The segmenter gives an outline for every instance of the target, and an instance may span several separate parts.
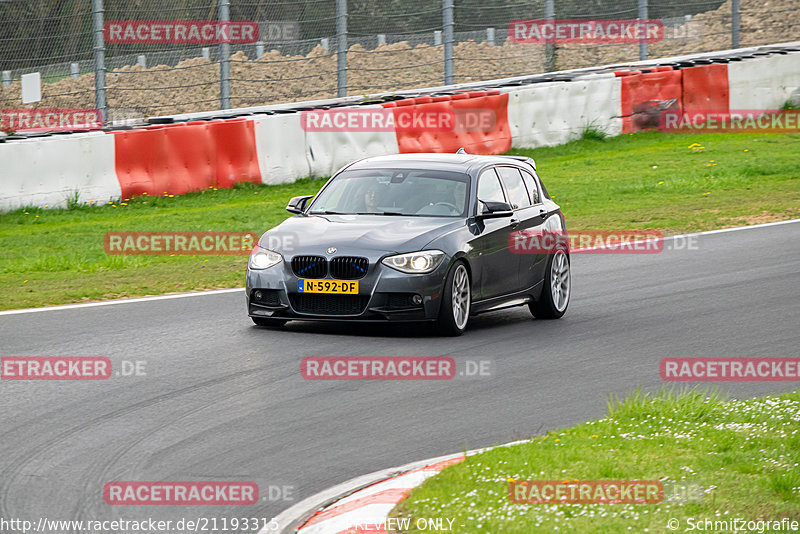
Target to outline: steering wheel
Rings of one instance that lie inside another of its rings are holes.
[[[432,206],[437,206],[441,205],[450,208],[453,212],[458,213],[459,211],[458,207],[451,203],[445,202],[437,202]]]

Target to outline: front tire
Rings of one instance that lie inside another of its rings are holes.
[[[538,301],[529,303],[529,308],[534,317],[541,319],[556,319],[562,317],[566,311],[568,306],[571,292],[571,277],[569,256],[562,250],[557,250],[549,259],[541,295]]]
[[[289,321],[281,319],[266,318],[260,317],[250,317],[255,325],[265,327],[279,328],[285,325]]]
[[[455,262],[447,276],[444,287],[438,322],[439,329],[442,333],[452,336],[460,336],[466,330],[471,306],[471,292],[469,275],[465,263],[459,260]]]

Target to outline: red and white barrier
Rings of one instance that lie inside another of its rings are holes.
[[[579,136],[586,127],[594,127],[613,135],[620,135],[622,126],[620,104],[621,82],[612,74],[588,75],[577,80],[566,82],[550,82],[535,84],[508,91],[509,98],[508,113],[514,148],[530,148],[540,146],[552,146],[564,143]]]
[[[397,135],[392,131],[361,131],[344,129],[332,132],[308,130],[304,132],[305,136],[305,155],[310,171],[310,175],[318,177],[330,176],[343,166],[353,161],[367,157],[394,154],[399,152]],[[358,110],[380,110],[381,106],[360,106]]]
[[[599,73],[580,74],[565,81],[533,83],[500,90],[463,92],[451,95],[415,97],[388,102],[378,106],[333,107],[332,112],[391,113],[395,120],[391,128],[363,129],[310,129],[302,122],[305,111],[145,126],[131,130],[53,136],[0,143],[0,212],[24,206],[62,207],[77,193],[80,202],[100,202],[142,194],[180,194],[212,187],[229,187],[238,182],[274,184],[291,182],[305,176],[328,176],[347,163],[367,156],[422,152],[454,152],[461,147],[474,154],[501,154],[513,147],[552,146],[578,137],[585,128],[595,127],[611,135],[658,127],[658,112],[665,109],[681,112],[775,109],[800,92],[800,52],[785,52],[723,63],[710,63],[680,68],[643,64]],[[455,116],[453,127],[409,128],[403,119],[416,115]]]
[[[435,127],[420,131],[414,128],[398,128],[396,132],[399,153],[442,152],[454,152],[463,147],[467,152],[482,154],[502,154],[512,147],[512,138],[508,118],[508,95],[496,91],[477,91],[466,93],[434,97],[428,96],[385,103],[384,107],[392,109],[397,124],[402,125],[401,117],[410,115],[433,116],[441,115],[454,117],[453,128]],[[483,121],[484,117],[489,118],[490,122]]]
[[[120,184],[115,171],[115,138],[99,132],[88,133],[36,138],[0,144],[0,212],[29,206],[50,207],[65,207],[69,198],[73,198],[77,192],[81,203],[104,203],[113,198],[121,198]]]
[[[800,51],[784,55],[774,55],[736,62],[728,63],[728,82],[730,89],[730,109],[778,109],[800,88]]]
[[[255,135],[255,148],[257,153],[262,184],[271,184],[290,183],[300,178],[310,176],[311,172],[306,157],[305,136],[300,124],[300,113],[261,116],[254,119]]]
[[[180,194],[212,187],[229,187],[238,182],[261,183],[253,121],[242,119],[202,121],[150,126],[135,130],[115,132],[111,134],[115,139],[115,166],[123,197],[127,197],[144,194],[159,195],[164,193]]]

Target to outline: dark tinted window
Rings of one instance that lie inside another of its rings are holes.
[[[506,202],[500,183],[499,179],[493,169],[488,169],[481,174],[479,179],[477,196],[479,201],[490,202]],[[478,207],[479,212],[483,210],[482,205]]]
[[[513,209],[523,208],[531,205],[528,193],[519,171],[513,167],[498,167],[497,169],[509,198],[511,204]]]
[[[531,200],[532,204],[536,204],[540,202],[538,187],[537,188],[536,182],[532,175],[524,171],[520,171],[523,178],[524,182],[527,187]]]

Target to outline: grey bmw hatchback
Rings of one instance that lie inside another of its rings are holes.
[[[536,318],[561,318],[569,305],[571,285],[569,249],[543,253],[519,253],[511,245],[516,232],[566,232],[563,215],[541,182],[533,159],[524,157],[459,154],[409,154],[366,158],[343,167],[314,196],[292,197],[286,209],[295,215],[264,234],[250,254],[247,270],[246,293],[248,314],[256,325],[280,327],[290,320],[337,321],[435,321],[442,334],[461,335],[466,329],[471,315],[526,304]]]

